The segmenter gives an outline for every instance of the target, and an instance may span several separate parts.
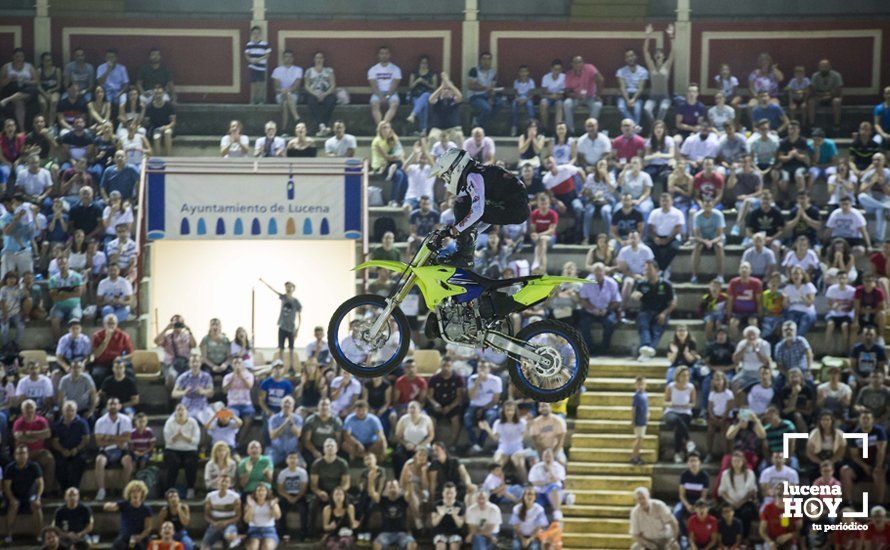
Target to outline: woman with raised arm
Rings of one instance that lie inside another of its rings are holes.
[[[646,36],[644,40],[643,51],[645,60],[649,75],[651,89],[649,98],[645,101],[643,109],[648,113],[650,120],[663,121],[671,104],[671,95],[669,91],[669,80],[675,56],[674,41],[674,29],[673,24],[668,25],[665,32],[669,38],[671,43],[670,53],[665,57],[664,47],[655,48],[654,57],[650,54],[650,42],[652,38],[653,27],[650,23],[645,29]]]

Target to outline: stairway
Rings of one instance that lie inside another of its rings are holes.
[[[643,486],[651,489],[653,465],[658,456],[658,421],[663,400],[664,380],[667,362],[660,359],[640,364],[632,359],[593,358],[577,412],[570,448],[566,486],[577,497],[573,505],[564,507],[564,546],[566,550],[629,548],[632,542],[629,532],[629,515],[634,503],[633,492],[636,487]],[[650,409],[650,424],[641,456],[647,462],[643,467],[629,464],[634,437],[631,425],[632,399],[635,378],[638,374],[646,377]]]

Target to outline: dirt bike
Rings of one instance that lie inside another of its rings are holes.
[[[507,355],[511,380],[523,394],[538,401],[555,402],[572,395],[586,379],[589,355],[580,333],[570,325],[552,320],[535,321],[513,334],[508,316],[544,302],[563,284],[586,284],[588,280],[559,276],[534,275],[508,279],[489,279],[466,269],[435,263],[445,235],[437,231],[425,238],[410,263],[380,260],[368,261],[354,267],[356,271],[372,268],[382,268],[397,273],[398,277],[388,297],[366,294],[356,296],[343,303],[333,314],[328,328],[329,346],[332,356],[348,372],[361,377],[383,376],[399,366],[408,352],[411,334],[408,318],[400,306],[416,286],[430,311],[426,331],[429,338],[440,337],[447,343],[479,349],[492,349]]]

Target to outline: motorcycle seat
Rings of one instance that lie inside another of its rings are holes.
[[[466,274],[478,284],[488,289],[496,289],[508,287],[515,285],[520,285],[535,280],[540,279],[542,275],[532,275],[506,279],[492,279],[469,271],[465,271]]]

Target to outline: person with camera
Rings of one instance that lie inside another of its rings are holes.
[[[170,323],[156,336],[154,343],[163,348],[165,355],[163,362],[163,367],[165,379],[168,390],[172,390],[179,375],[188,370],[189,358],[193,349],[197,347],[197,342],[191,330],[186,324],[183,317],[177,314],[171,317]]]
[[[459,550],[463,540],[462,533],[465,520],[465,510],[463,505],[457,501],[457,489],[454,483],[447,482],[443,490],[442,499],[436,502],[433,508],[431,518],[431,524],[434,536],[433,541],[436,550]]]

